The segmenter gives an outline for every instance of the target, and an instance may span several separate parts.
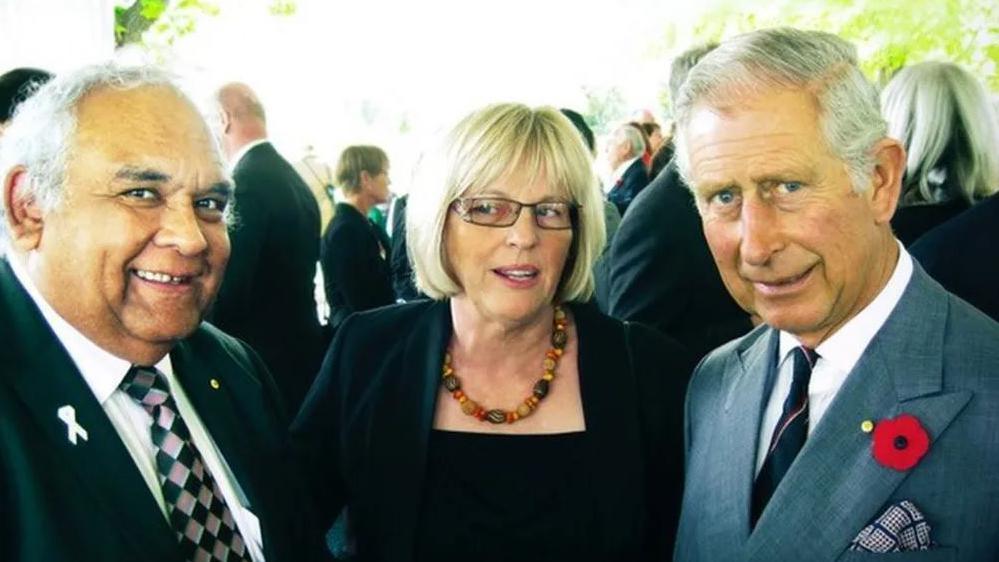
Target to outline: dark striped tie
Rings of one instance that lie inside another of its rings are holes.
[[[755,525],[788,469],[803,446],[807,437],[809,420],[808,391],[810,376],[818,356],[814,350],[800,345],[793,350],[794,365],[791,386],[784,403],[781,416],[773,432],[765,461],[756,479],[753,491],[752,512],[752,525]]]
[[[152,441],[156,449],[155,459],[163,496],[166,502],[170,524],[176,533],[185,559],[194,562],[235,562],[250,561],[249,553],[218,486],[191,440],[188,428],[179,414],[175,403],[170,394],[168,382],[162,373],[151,367],[132,366],[121,385],[122,390],[141,404],[153,419],[151,430]]]

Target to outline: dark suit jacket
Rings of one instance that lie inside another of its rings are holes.
[[[917,239],[935,227],[944,223],[968,209],[970,205],[963,200],[937,204],[899,206],[891,220],[892,229],[896,236],[903,244],[907,248],[913,244]]]
[[[618,182],[607,195],[608,199],[615,204],[623,218],[627,209],[639,192],[643,190],[649,182],[648,173],[641,158],[639,158],[632,163],[625,171]]]
[[[675,558],[677,562],[711,561],[767,562],[788,560],[817,561],[981,561],[999,559],[999,510],[995,509],[999,490],[999,448],[996,444],[996,425],[999,421],[999,325],[946,291],[915,264],[913,275],[897,305],[865,350],[781,482],[755,527],[750,528],[750,509],[760,423],[776,370],[777,333],[765,325],[711,353],[697,368],[688,392],[686,418],[686,489]],[[848,551],[851,541],[888,506],[908,499],[926,516],[935,547],[925,552],[874,554]],[[904,413],[917,417],[931,439],[927,454],[913,467],[903,472],[880,465],[872,455],[872,435],[860,430],[862,420],[880,421]]]
[[[340,202],[336,207],[335,214],[322,239],[321,260],[327,301],[331,309],[330,324],[335,331],[351,312],[366,310],[390,304],[395,302],[388,262],[381,252],[389,252],[389,247],[383,247],[375,226],[354,207]]]
[[[597,295],[601,308],[613,317],[644,323],[680,341],[698,358],[720,345],[749,331],[752,327],[747,313],[738,306],[725,288],[703,233],[703,227],[692,196],[680,177],[674,164],[670,164],[634,201],[630,211],[623,218],[609,252],[597,273]]]
[[[395,208],[393,213],[390,262],[393,288],[396,299],[408,301],[426,297],[419,292],[415,285],[412,267],[408,254],[406,242],[406,223],[405,212],[408,200],[408,195],[403,195],[394,202]]]
[[[931,276],[952,292],[999,321],[999,193],[979,203],[974,207],[931,231],[916,241],[910,251]]]
[[[443,353],[453,333],[448,301],[419,301],[354,315],[341,327],[292,430],[293,440],[311,472],[310,486],[315,486],[323,523],[330,524],[343,505],[348,504],[361,558],[367,560],[402,562],[412,559],[424,481],[428,445],[439,389]],[[633,325],[627,338],[622,323],[604,316],[589,305],[571,305],[579,341],[579,372],[590,464],[582,468],[594,474],[593,505],[598,528],[610,545],[624,542],[646,552],[628,560],[666,559],[677,521],[677,500],[680,494],[681,396],[691,366],[680,346],[643,326]],[[502,459],[498,462],[525,462],[521,459]]]
[[[323,346],[314,295],[314,280],[319,253],[320,227],[318,205],[310,190],[290,164],[280,156],[271,144],[264,143],[249,150],[234,169],[237,222],[230,232],[232,247],[231,257],[211,318],[212,323],[224,331],[247,342],[259,353],[274,375],[289,411],[296,411],[309,387],[321,361]]]
[[[4,260],[0,260],[0,319],[4,341],[0,351],[0,561],[182,562],[177,540],[126,447],[80,373]],[[177,344],[171,354],[174,369],[192,403],[234,474],[261,526],[265,557],[269,562],[311,560],[320,547],[308,531],[313,520],[302,507],[304,494],[287,451],[286,420],[270,375],[258,357],[243,344],[205,323],[193,335]],[[74,406],[77,422],[87,430],[89,439],[70,444],[66,425],[57,416],[57,409],[66,404]],[[213,377],[221,383],[217,391],[208,384]]]

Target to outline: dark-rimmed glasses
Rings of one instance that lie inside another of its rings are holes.
[[[456,199],[450,206],[464,221],[473,224],[490,227],[508,227],[516,223],[523,208],[531,208],[537,226],[542,229],[555,230],[571,229],[578,206],[573,203],[562,201],[546,201],[530,204],[504,198],[492,197],[471,197]]]

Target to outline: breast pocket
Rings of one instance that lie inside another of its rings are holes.
[[[947,547],[936,547],[929,550],[919,551],[884,553],[873,553],[857,551],[846,551],[842,556],[838,558],[838,562],[943,562],[954,561],[958,559],[956,549]]]

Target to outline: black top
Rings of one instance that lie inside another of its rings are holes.
[[[394,299],[387,256],[389,250],[386,239],[379,235],[379,228],[352,206],[345,203],[337,203],[335,214],[322,239],[320,261],[324,278],[326,298],[331,310],[330,325],[335,330],[350,313],[392,304]]]
[[[443,532],[438,522],[427,520],[424,509],[440,510],[423,502],[440,462],[431,460],[433,421],[440,392],[440,374],[444,353],[453,331],[448,301],[418,301],[351,315],[339,329],[314,386],[292,428],[294,442],[324,525],[330,525],[345,504],[349,506],[350,528],[361,560],[403,562],[414,560],[418,548],[432,548],[423,531]],[[617,558],[632,561],[669,559],[682,491],[683,398],[692,363],[678,344],[637,323],[628,328],[587,305],[567,303],[572,315],[570,330],[577,329],[579,381],[586,431],[578,435],[579,457],[573,469],[586,465],[587,482],[582,504],[576,504],[590,523],[586,539],[610,552],[641,548],[640,555]],[[485,520],[485,513],[468,514],[470,523]],[[463,466],[482,460],[471,455]],[[489,480],[483,494],[496,484]],[[530,470],[516,465],[510,470]]]
[[[899,206],[895,213],[891,220],[891,226],[897,238],[908,248],[921,236],[933,228],[960,214],[970,206],[966,201],[959,200],[937,204]]]
[[[641,545],[602,545],[593,511],[588,507],[594,502],[591,466],[587,461],[583,432],[541,435],[499,435],[434,430],[430,435],[423,505],[417,532],[416,561],[439,562],[475,560],[479,562],[519,560],[629,560],[637,558]]]

